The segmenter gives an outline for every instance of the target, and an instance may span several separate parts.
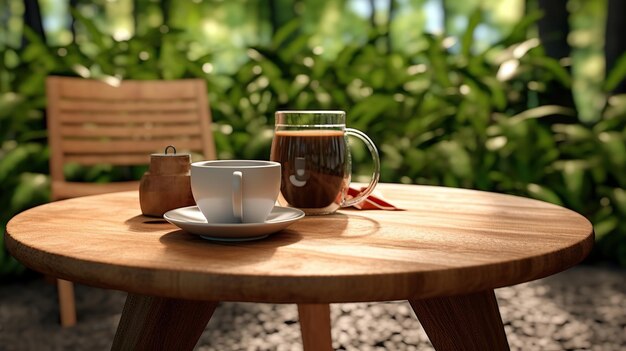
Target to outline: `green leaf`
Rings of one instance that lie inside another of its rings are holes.
[[[503,44],[505,46],[509,46],[512,44],[521,42],[526,39],[529,28],[537,23],[537,21],[543,17],[543,13],[540,11],[534,10],[523,16],[519,22],[517,22],[509,34],[502,40],[494,45],[495,46]]]
[[[494,107],[500,110],[504,110],[509,102],[507,100],[506,92],[499,82],[493,77],[486,76],[488,77],[484,77],[482,82],[487,86],[491,95],[490,97]]]
[[[446,56],[446,52],[443,48],[442,39],[438,37],[431,35],[425,35],[429,43],[429,48],[428,50],[429,58],[432,68],[432,73],[437,82],[445,88],[451,86],[452,84],[449,76],[450,70],[447,63]]]
[[[626,52],[620,56],[620,58],[616,62],[615,66],[607,76],[604,85],[604,90],[607,92],[613,91],[620,83],[626,79]]]
[[[35,165],[37,165],[37,160],[42,154],[44,150],[43,145],[34,143],[29,143],[25,144],[20,144],[6,152],[0,159],[0,185],[10,177],[32,168]]]
[[[401,167],[403,163],[403,156],[395,145],[389,144],[383,144],[380,149],[382,150],[383,157],[386,161],[384,166],[393,169],[397,169]]]
[[[626,190],[619,188],[615,188],[614,190],[613,188],[612,196],[613,202],[621,213],[626,216]]]
[[[540,200],[556,204],[562,206],[563,204],[561,200],[557,194],[553,191],[544,186],[538,185],[540,184],[531,183],[527,185],[526,189],[529,195],[534,198]]]
[[[47,46],[45,42],[43,42],[39,35],[34,32],[30,27],[24,25],[23,30],[23,35],[25,36],[29,43],[24,51],[21,55],[21,59],[27,62],[31,62],[35,60],[40,56],[48,54]]]
[[[24,96],[17,94],[14,92],[8,92],[0,94],[0,120],[4,118],[11,117],[17,117],[13,115],[17,107],[25,100]]]
[[[45,85],[45,79],[47,75],[47,72],[33,72],[24,79],[24,80],[20,82],[18,89],[19,93],[26,96],[30,96],[37,95],[42,89]]]
[[[11,208],[18,211],[31,207],[35,205],[47,202],[49,199],[49,193],[50,185],[48,177],[43,174],[30,173],[26,172],[21,174],[19,178],[19,182],[12,194],[10,202]]]
[[[297,30],[301,28],[301,21],[298,19],[293,19],[285,24],[277,30],[272,39],[272,46],[274,49],[278,49],[284,46],[288,38],[293,35],[297,32]]]
[[[615,122],[620,123],[620,117],[626,116],[626,94],[618,94],[610,97],[604,113],[606,120],[601,122],[607,122],[611,120]],[[606,129],[601,129],[597,131],[602,131]]]
[[[617,226],[619,222],[617,216],[613,216],[594,224],[594,229],[596,241],[600,240],[608,234],[612,232]]]
[[[563,162],[563,174],[564,180],[568,193],[567,195],[571,203],[578,208],[582,207],[584,199],[582,198],[583,190],[584,177],[586,165],[586,161],[582,160],[567,160]]]
[[[556,124],[552,126],[552,130],[556,133],[562,134],[565,139],[569,141],[581,141],[590,140],[595,137],[592,131],[586,127],[582,125],[578,124]]]
[[[358,102],[350,111],[351,124],[358,129],[366,130],[370,122],[382,115],[384,111],[390,108],[392,104],[396,103],[393,99],[386,95],[374,94]]]
[[[280,54],[285,60],[293,62],[296,58],[297,55],[302,53],[307,47],[309,40],[308,36],[298,36],[286,46],[280,50]]]
[[[182,78],[185,71],[185,66],[180,63],[186,60],[182,54],[176,49],[177,42],[173,40],[164,40],[163,45],[162,43],[159,59],[159,64],[162,70],[163,78],[168,79],[175,79]]]
[[[559,61],[553,58],[545,56],[534,56],[526,59],[533,65],[545,68],[555,76],[561,84],[570,89],[572,85],[572,80],[571,76],[567,70],[559,63]]]
[[[480,7],[475,9],[472,13],[469,18],[469,22],[465,31],[463,34],[461,42],[461,55],[464,57],[469,58],[471,54],[472,45],[474,40],[474,33],[479,24],[482,22],[482,11]]]
[[[509,119],[509,123],[512,125],[516,124],[524,120],[531,119],[543,118],[544,117],[556,115],[575,116],[575,112],[573,109],[555,105],[545,105],[526,110],[514,116]]]
[[[626,144],[622,135],[618,132],[603,132],[598,135],[598,137],[605,152],[606,157],[610,160],[614,169],[622,170],[626,169]]]
[[[104,50],[106,49],[104,40],[103,38],[104,36],[96,26],[95,22],[83,16],[81,12],[74,8],[70,8],[73,17],[82,25],[86,28],[92,42],[96,44],[99,49]]]
[[[473,171],[469,154],[458,141],[454,140],[450,141],[444,141],[440,142],[434,146],[434,149],[441,158],[446,161],[446,164],[451,174],[461,179],[473,179]]]

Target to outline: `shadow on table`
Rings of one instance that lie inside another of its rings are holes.
[[[349,215],[342,213],[335,213],[331,215],[312,216],[308,216],[293,224],[288,228],[280,232],[272,234],[268,238],[256,241],[248,242],[251,244],[273,240],[282,239],[285,234],[301,237],[302,233],[312,238],[322,238],[326,237],[339,238],[362,237],[374,234],[380,229],[380,223],[364,214],[357,214],[357,211],[349,211]],[[161,218],[139,215],[124,221],[131,231],[144,232],[151,232],[162,231],[165,225],[170,225],[167,221]],[[230,243],[222,242],[223,245],[242,245],[242,242]]]
[[[156,217],[149,217],[142,215],[137,215],[126,220],[125,223],[131,231],[142,232],[146,232],[161,231],[164,229],[164,225],[170,225],[165,219]]]
[[[253,241],[237,242],[224,242],[207,240],[195,235],[186,232],[182,230],[175,230],[162,235],[159,240],[165,246],[164,255],[165,260],[171,253],[173,258],[178,258],[182,257],[193,261],[197,266],[208,265],[215,267],[221,265],[232,267],[235,266],[241,267],[242,266],[253,265],[269,260],[276,252],[278,248],[290,245],[302,240],[302,236],[297,230],[286,229],[273,234],[266,238]]]

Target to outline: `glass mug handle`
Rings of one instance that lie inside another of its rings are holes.
[[[360,139],[365,143],[369,150],[372,156],[374,163],[374,168],[371,180],[366,189],[361,192],[360,194],[353,198],[349,199],[345,199],[341,205],[341,207],[348,207],[358,203],[365,199],[365,198],[371,194],[378,182],[380,175],[380,161],[378,152],[372,140],[364,133],[356,129],[350,128],[345,128],[345,134],[354,136]]]

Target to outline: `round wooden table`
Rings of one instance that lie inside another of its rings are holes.
[[[377,189],[391,202],[406,211],[370,211],[344,210],[329,216],[306,217],[284,230],[259,241],[236,243],[211,242],[187,233],[160,219],[141,216],[137,192],[125,192],[71,199],[42,205],[15,216],[7,225],[6,244],[12,255],[32,269],[57,277],[93,286],[123,290],[129,292],[112,349],[193,348],[219,301],[238,301],[298,304],[304,347],[308,350],[327,350],[331,347],[328,303],[341,302],[408,300],[437,350],[506,350],[508,346],[493,289],[541,278],[566,269],[585,258],[593,246],[593,229],[589,221],[573,211],[540,201],[507,195],[462,189],[411,185],[381,184]]]

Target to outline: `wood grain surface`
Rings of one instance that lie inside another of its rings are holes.
[[[15,257],[33,269],[62,278],[95,286],[119,289],[134,293],[188,299],[219,301],[282,302],[315,303],[412,299],[468,294],[532,280],[558,272],[578,263],[589,253],[593,244],[593,231],[590,222],[575,212],[544,202],[506,195],[460,189],[410,185],[382,184],[377,188],[390,202],[407,211],[370,211],[344,210],[333,215],[303,218],[286,229],[263,240],[231,244],[211,242],[187,233],[164,221],[140,215],[138,192],[126,192],[77,198],[43,205],[26,211],[13,218],[7,225],[6,245]]]

